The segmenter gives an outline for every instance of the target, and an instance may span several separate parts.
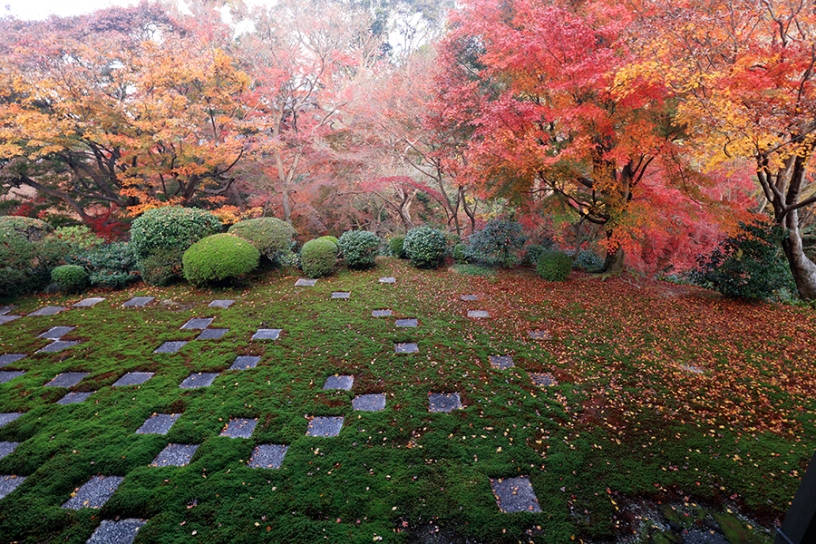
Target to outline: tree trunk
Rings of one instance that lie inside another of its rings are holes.
[[[618,245],[613,252],[608,249],[603,267],[600,272],[604,274],[619,274],[623,271],[623,267],[625,254],[622,246]],[[610,243],[612,236],[612,231],[607,231],[606,235],[608,244]]]
[[[285,186],[281,194],[282,200],[283,213],[284,215],[283,220],[288,223],[291,223],[291,212],[292,212],[290,199],[289,188]]]
[[[798,223],[798,210],[794,209],[785,214],[783,226],[789,231],[782,243],[784,251],[789,263],[792,275],[796,284],[800,296],[804,301],[816,300],[816,264],[806,256]]]

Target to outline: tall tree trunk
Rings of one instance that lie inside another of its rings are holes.
[[[604,265],[600,272],[606,274],[620,274],[623,269],[625,254],[622,246],[617,245],[614,251],[607,250]],[[610,245],[613,232],[610,230],[606,232],[607,242]]]
[[[798,223],[798,210],[794,209],[785,215],[783,225],[788,230],[787,235],[782,243],[784,251],[789,263],[792,275],[796,284],[800,297],[804,300],[816,300],[816,264],[805,255],[803,243]]]
[[[284,187],[281,194],[282,200],[283,213],[284,215],[283,220],[288,223],[291,223],[291,215],[292,211],[290,197],[290,191],[288,187]]]

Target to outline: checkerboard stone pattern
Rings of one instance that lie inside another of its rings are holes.
[[[157,413],[152,415],[144,422],[140,428],[136,430],[136,434],[153,434],[166,435],[175,422],[182,414],[169,414]]]
[[[57,402],[57,404],[64,405],[76,404],[83,402],[95,392],[69,392]]]
[[[525,477],[513,477],[515,478],[497,479],[490,479],[491,487],[499,508],[503,513],[530,512],[542,512],[538,501],[529,479]]]
[[[490,318],[489,312],[482,310],[471,310],[467,312],[467,318],[478,319]]]
[[[353,386],[354,376],[348,375],[329,375],[327,378],[323,386],[323,390],[331,390],[336,389],[349,391]]]
[[[197,330],[206,329],[213,322],[214,318],[210,317],[211,318],[193,318],[189,320],[183,325],[182,324],[181,329],[193,329]]]
[[[231,366],[230,366],[229,370],[244,370],[254,368],[256,367],[261,358],[262,357],[256,356],[237,356],[235,360]]]
[[[71,332],[77,328],[74,326],[57,326],[59,327],[54,327],[43,333],[36,338],[43,338],[53,340],[59,340],[65,335]]]
[[[210,303],[207,307],[216,308],[220,308],[224,309],[229,308],[233,303],[234,305],[235,300],[225,299],[218,299],[220,300],[215,300]]]
[[[408,318],[406,319],[398,319],[394,322],[396,327],[418,327],[418,320],[415,318]]]
[[[3,315],[1,316],[0,317],[0,325],[8,323],[20,318],[22,316],[16,315]]]
[[[6,475],[0,475],[0,501],[14,491],[18,487],[28,478],[24,476]]]
[[[352,402],[353,409],[357,411],[368,411],[373,412],[382,411],[386,405],[386,398],[385,394],[380,393],[378,394],[366,394],[355,397]]]
[[[318,437],[331,437],[339,435],[339,434],[344,422],[344,417],[325,417],[317,416],[310,420],[307,430],[307,436]]]
[[[344,300],[346,300],[350,299],[350,292],[332,292],[331,297],[331,299]]]
[[[258,329],[254,335],[252,336],[252,340],[275,340],[279,338],[282,329]]]
[[[23,359],[28,355],[24,354],[5,354],[0,356],[0,368],[4,367],[10,364],[18,361]]]
[[[0,441],[0,460],[14,452],[20,442],[4,442]]]
[[[6,383],[14,379],[24,375],[26,373],[23,371],[0,371],[0,384]]]
[[[176,353],[183,347],[187,344],[187,341],[166,341],[152,352],[158,354],[162,353],[171,354]]]
[[[10,305],[6,305],[8,306],[4,306],[0,307],[0,316],[4,316],[10,313],[15,307],[16,306]]]
[[[101,508],[114,493],[124,478],[116,476],[95,476],[77,490],[75,495],[62,505],[62,508],[77,510],[84,508]]]
[[[315,279],[305,279],[301,278],[296,281],[295,286],[298,287],[312,287],[316,285],[317,280]]]
[[[92,307],[101,302],[102,302],[106,299],[102,297],[90,297],[92,298],[87,298],[80,301],[74,304],[72,308],[87,308]]]
[[[30,317],[47,316],[52,316],[57,314],[65,310],[67,308],[60,306],[48,306],[41,308],[27,315]]]
[[[122,304],[123,307],[144,307],[155,299],[155,297],[145,296],[147,297],[134,297]]]
[[[402,354],[418,353],[418,345],[415,343],[394,343],[395,353]]]
[[[496,369],[503,370],[514,367],[514,363],[511,356],[489,355],[489,360],[491,367]]]
[[[150,465],[154,467],[175,466],[181,467],[189,464],[199,446],[195,444],[190,445],[186,444],[168,444],[157,456]]]
[[[52,380],[44,385],[48,387],[60,387],[69,388],[74,386],[81,382],[90,373],[86,372],[67,372],[56,375]]]
[[[462,408],[462,406],[459,394],[455,392],[453,393],[429,393],[429,412],[438,412],[445,413]]]
[[[535,340],[548,340],[553,339],[551,335],[548,331],[544,330],[533,330],[528,332],[528,338]]]
[[[230,329],[224,328],[209,328],[202,330],[195,340],[213,340],[222,338]]]
[[[70,341],[56,340],[37,351],[37,353],[54,353],[76,346],[81,342],[75,341]]]
[[[281,466],[289,446],[274,444],[268,444],[266,445],[258,445],[253,451],[251,458],[249,459],[248,466],[254,468],[279,469]]]
[[[257,419],[241,418],[232,418],[219,435],[232,438],[250,438],[257,423]]]
[[[379,283],[388,284],[395,284],[396,282],[396,278],[394,277],[382,277],[378,279]]]
[[[118,521],[108,520],[103,520],[94,532],[86,544],[132,544],[140,528],[145,525],[146,521],[138,519],[123,519]]]
[[[113,387],[132,386],[140,385],[151,379],[155,373],[152,372],[129,372],[124,375],[112,385]]]
[[[466,294],[460,296],[460,300],[470,302],[478,300],[478,296],[474,294]]]
[[[559,384],[558,383],[551,373],[531,373],[530,377],[533,384],[539,387],[547,387]]]
[[[21,412],[12,412],[10,413],[0,413],[0,428],[14,421],[24,414]]]
[[[218,377],[219,373],[195,373],[190,375],[182,381],[179,387],[185,389],[191,389],[208,387],[212,384],[216,377]]]
[[[392,310],[388,309],[382,309],[378,310],[373,310],[372,313],[372,317],[390,317],[392,314]]]

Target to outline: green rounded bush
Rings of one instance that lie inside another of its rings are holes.
[[[249,242],[258,249],[261,254],[274,264],[281,264],[286,261],[291,249],[293,237],[296,233],[295,229],[288,223],[276,218],[257,218],[238,222],[230,227],[228,232]]]
[[[329,240],[323,239],[316,239],[308,242],[303,246],[301,253],[301,266],[305,275],[311,278],[316,278],[327,275],[332,273],[336,264],[337,246]]]
[[[414,228],[409,230],[405,237],[404,248],[406,255],[410,260],[411,264],[419,268],[436,268],[440,265],[446,249],[446,238],[444,233],[437,229],[425,226]]]
[[[139,259],[137,266],[143,281],[149,285],[154,286],[167,286],[181,279],[183,275],[183,258],[185,251],[169,248],[165,248],[156,250],[150,254]]]
[[[569,255],[561,251],[551,250],[545,250],[539,255],[537,263],[537,273],[544,279],[548,281],[563,281],[568,278],[572,269],[572,260]]]
[[[467,264],[470,260],[468,254],[468,245],[460,243],[454,246],[452,253],[453,258],[456,264]]]
[[[260,256],[260,252],[250,243],[236,236],[229,234],[216,234],[204,238],[192,245],[183,255],[183,269],[184,277],[192,284],[199,285],[230,280],[249,273],[258,267]]]
[[[402,236],[395,236],[389,240],[389,251],[392,256],[402,259],[407,258],[404,250],[404,244],[405,238]]]
[[[346,231],[339,239],[338,245],[343,254],[343,257],[347,266],[353,269],[365,269],[375,267],[375,259],[378,253],[381,242],[380,238],[374,233],[367,231]]]
[[[60,227],[46,237],[50,240],[52,239],[59,241],[67,245],[72,253],[76,254],[82,251],[90,250],[103,244],[105,240],[98,236],[85,225]]]
[[[53,227],[44,221],[32,218],[16,216],[0,216],[0,230],[4,230],[8,229],[13,230],[24,236],[27,240],[32,242],[40,240],[50,233],[54,231]]]
[[[335,237],[330,235],[320,237],[316,239],[319,240],[326,240],[330,241],[339,247],[339,242],[338,238]]]
[[[114,242],[101,245],[80,254],[70,260],[73,264],[82,265],[89,274],[90,285],[94,286],[120,289],[139,279],[136,258],[127,243],[121,242]]]
[[[69,252],[67,245],[55,240],[44,239],[45,233],[52,228],[48,224],[38,220],[21,217],[0,217],[0,297],[18,296],[37,290],[49,284],[51,268],[63,263]]]
[[[494,219],[487,223],[484,229],[473,234],[469,238],[469,256],[479,261],[489,264],[499,265],[506,268],[513,266],[517,261],[516,253],[523,245],[526,239],[519,222]]]
[[[75,293],[83,291],[88,286],[89,280],[88,274],[82,266],[76,265],[62,265],[54,268],[51,272],[51,280],[59,285],[61,290],[68,292]]]
[[[183,252],[193,244],[203,238],[220,232],[222,225],[216,216],[210,212],[195,208],[186,208],[175,206],[169,206],[149,210],[133,221],[130,232],[130,238],[131,248],[139,259],[146,257],[158,250],[165,249],[173,249]]]

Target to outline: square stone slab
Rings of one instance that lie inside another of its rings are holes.
[[[257,423],[257,419],[241,418],[235,418],[230,420],[226,427],[222,431],[219,435],[233,438],[250,438]]]
[[[41,308],[27,315],[30,317],[45,316],[52,316],[57,314],[65,310],[67,308],[60,306],[48,306]]]
[[[307,436],[326,437],[332,437],[338,435],[342,427],[344,421],[344,417],[323,417],[317,416],[312,419],[309,424],[307,430]]]
[[[680,369],[693,374],[703,374],[704,372],[705,371],[701,368],[694,365],[679,365]]]
[[[12,363],[20,360],[26,357],[26,354],[5,354],[0,356],[0,368]]]
[[[8,306],[4,306],[0,307],[0,316],[4,316],[10,313],[15,307],[16,306],[10,305],[6,305]]]
[[[132,386],[140,385],[151,379],[155,373],[152,372],[129,372],[124,375],[112,385],[113,387]]]
[[[279,336],[283,329],[258,329],[252,337],[253,340],[276,340]]]
[[[357,411],[367,411],[374,412],[383,410],[386,405],[386,395],[381,393],[379,394],[366,394],[355,397],[352,402],[353,409]]]
[[[429,393],[429,412],[450,412],[454,410],[462,408],[460,398],[458,393]]]
[[[1,459],[11,454],[16,448],[19,444],[19,442],[0,442],[0,459]]]
[[[84,401],[95,392],[70,392],[56,402],[58,403],[56,404],[65,405],[80,403]]]
[[[182,347],[186,345],[187,341],[167,341],[155,349],[153,353],[166,353],[170,354],[178,352]]]
[[[25,371],[0,371],[0,384],[6,383],[25,374]]]
[[[155,299],[155,297],[147,296],[141,297],[135,297],[122,304],[123,307],[144,307]]]
[[[322,390],[331,390],[336,389],[349,391],[353,386],[354,376],[350,375],[331,375],[327,377]]]
[[[0,325],[13,321],[20,318],[22,316],[16,315],[3,315],[1,316],[0,317]]]
[[[138,434],[153,434],[166,435],[174,423],[182,414],[162,414],[158,413],[150,416],[136,432]]]
[[[379,283],[388,284],[395,284],[396,282],[396,278],[394,277],[382,277],[378,279]]]
[[[11,413],[0,413],[0,428],[14,421],[24,414],[21,412],[13,412]]]
[[[203,330],[195,340],[202,340],[219,339],[223,337],[230,329],[224,328],[209,328]]]
[[[496,479],[490,479],[491,486],[499,508],[503,513],[528,512],[541,512],[538,501],[529,479],[525,477],[514,477],[516,478]]]
[[[268,445],[258,445],[254,450],[247,466],[254,468],[280,469],[283,460],[288,449],[287,445],[266,444]]]
[[[74,304],[73,303],[73,308],[87,308],[92,307],[99,303],[104,301],[106,299],[102,297],[90,297],[92,298],[87,298],[80,301]]]
[[[489,361],[492,368],[503,370],[514,367],[514,363],[511,356],[507,356],[491,355],[489,357]]]
[[[346,300],[350,299],[350,292],[332,292],[331,299]]]
[[[193,318],[189,320],[183,325],[179,329],[205,329],[213,322],[214,318]]]
[[[555,379],[552,374],[548,373],[531,373],[530,377],[533,384],[539,387],[546,387],[556,385],[558,385],[558,383]]]
[[[233,363],[229,369],[230,370],[244,370],[254,368],[256,367],[261,358],[262,357],[256,356],[238,356]]]
[[[179,387],[185,389],[201,388],[210,386],[219,373],[194,373],[185,378]]]
[[[79,341],[70,341],[56,340],[37,351],[36,353],[55,353],[74,346],[80,343]]]
[[[548,331],[542,330],[534,330],[528,332],[528,338],[535,340],[548,340],[553,339],[551,335]]]
[[[460,296],[460,300],[470,302],[478,300],[478,296],[474,294],[465,294],[467,295],[462,295]]]
[[[190,445],[184,444],[168,444],[157,456],[150,465],[154,467],[175,466],[185,466],[189,464],[199,445],[195,444]]]
[[[44,385],[47,387],[60,387],[69,388],[75,386],[85,378],[90,373],[86,372],[66,372],[57,375],[49,382]]]
[[[317,280],[315,279],[305,279],[301,278],[296,281],[295,286],[298,287],[312,287],[316,285]]]
[[[471,310],[467,312],[467,317],[470,318],[478,319],[483,318],[489,318],[489,312],[482,310]]]
[[[219,300],[215,300],[210,303],[207,307],[218,308],[229,308],[233,303],[234,305],[235,300],[225,299],[221,299]]]
[[[114,493],[123,480],[123,477],[113,476],[95,476],[77,490],[75,495],[62,505],[62,508],[77,510],[84,508],[101,508]]]
[[[11,493],[28,478],[24,476],[5,475],[1,475],[0,478],[0,499],[2,499]]]
[[[67,334],[76,329],[76,326],[57,326],[59,327],[54,327],[43,333],[36,338],[43,338],[53,340],[59,340],[63,336]]]
[[[402,353],[408,354],[413,353],[418,353],[418,345],[415,343],[395,343],[394,345],[395,349],[395,353],[401,354]]]
[[[390,317],[392,314],[392,310],[388,309],[383,309],[379,310],[376,310],[372,311],[372,317]]]
[[[407,319],[398,319],[394,322],[396,327],[418,327],[418,320],[415,318],[409,318]]]
[[[147,522],[139,519],[124,519],[119,521],[103,520],[100,525],[94,532],[86,544],[132,544],[140,528]]]

